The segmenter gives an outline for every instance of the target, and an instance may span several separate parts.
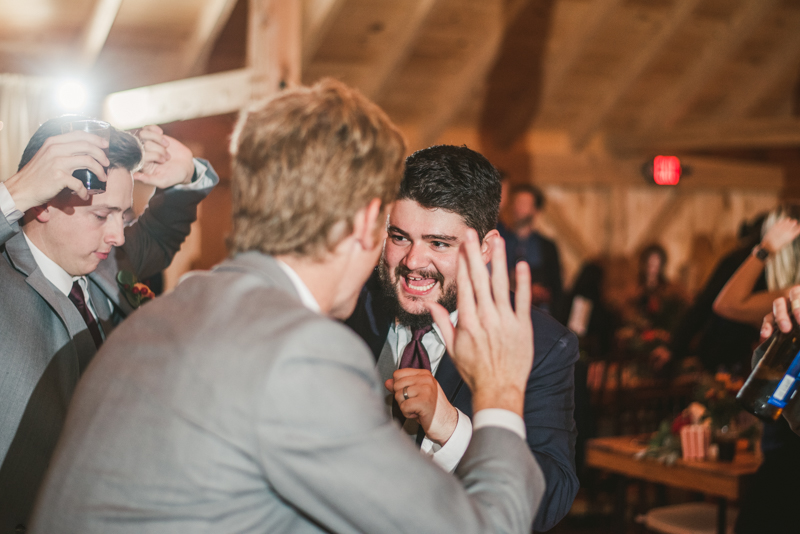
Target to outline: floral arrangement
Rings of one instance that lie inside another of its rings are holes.
[[[127,271],[120,271],[117,275],[117,279],[118,285],[122,291],[130,305],[134,308],[138,308],[143,303],[153,299],[155,295],[148,286],[138,281],[137,277],[133,274]]]
[[[743,384],[743,379],[733,377],[728,373],[719,372],[713,377],[706,375],[700,378],[696,392],[696,400],[707,407],[706,417],[710,417],[712,426],[719,429],[729,425],[742,411],[742,407],[736,399],[736,395]]]

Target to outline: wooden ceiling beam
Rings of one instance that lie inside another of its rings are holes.
[[[341,11],[347,0],[306,0],[304,6],[303,27],[302,32],[303,36],[302,51],[302,64],[307,65],[312,61],[325,37],[327,36],[336,18]]]
[[[487,17],[483,24],[482,41],[473,43],[471,52],[465,55],[469,60],[462,62],[461,69],[451,74],[440,75],[436,85],[442,89],[432,98],[433,104],[431,108],[436,111],[422,119],[421,123],[412,130],[414,134],[409,141],[409,148],[413,149],[427,147],[434,143],[449,125],[453,118],[461,109],[479,85],[483,83],[496,58],[502,39],[506,21],[501,1],[494,0],[495,9],[493,15]]]
[[[377,62],[372,69],[367,69],[366,75],[355,84],[366,96],[375,101],[380,100],[386,90],[388,82],[398,73],[409,56],[424,24],[439,0],[419,0],[408,18],[403,24],[403,30],[401,34],[393,37],[392,41],[384,54],[378,54]]]
[[[568,75],[585,51],[594,37],[604,26],[617,7],[621,4],[621,0],[594,0],[581,30],[578,34],[580,38],[569,41],[561,53],[553,59],[553,68],[545,78],[544,98],[549,101],[557,92]]]
[[[762,21],[765,16],[776,6],[778,0],[744,0],[743,4],[734,14],[732,19],[725,29],[719,35],[709,35],[708,44],[699,56],[676,83],[669,87],[662,97],[656,100],[644,112],[639,131],[647,132],[657,127],[671,128],[686,115],[698,94],[703,90],[707,82],[714,77],[743,42]]]
[[[251,98],[251,84],[252,72],[249,68],[165,83],[110,94],[104,101],[103,118],[119,129],[129,129],[141,127],[150,124],[159,124],[235,112],[247,106]]]
[[[652,62],[662,51],[672,38],[677,30],[681,28],[691,15],[700,0],[677,0],[676,4],[665,16],[659,31],[647,44],[644,48],[635,53],[632,61],[625,61],[612,76],[613,85],[602,92],[604,95],[599,105],[593,105],[582,113],[571,130],[571,135],[575,148],[582,149],[588,142],[594,133],[600,129],[606,119],[614,110],[617,105]]]
[[[100,53],[104,46],[119,10],[122,0],[96,0],[91,16],[80,39],[79,54],[77,62],[78,68],[85,70],[89,70],[95,63]]]
[[[663,133],[646,135],[610,135],[607,141],[610,149],[616,153],[644,153],[656,151],[685,151],[709,149],[748,148],[760,148],[800,146],[800,120],[788,118],[780,119],[757,119],[729,122],[706,123],[678,128]]]
[[[179,70],[181,77],[197,76],[202,73],[217,39],[228,20],[238,0],[207,0],[202,10],[197,24],[184,49]]]
[[[252,98],[257,99],[264,98],[284,88],[300,84],[301,78],[302,44],[302,0],[249,0],[248,43],[248,64],[252,70]]]
[[[767,63],[758,73],[751,76],[749,83],[742,84],[732,89],[726,100],[726,104],[722,107],[724,111],[719,115],[733,119],[745,118],[754,107],[790,73],[796,73],[800,62],[800,28],[794,27],[778,45]]]

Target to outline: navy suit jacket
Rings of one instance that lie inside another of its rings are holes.
[[[574,450],[577,433],[573,417],[574,403],[574,365],[578,358],[578,344],[576,336],[550,316],[533,307],[531,312],[534,334],[534,361],[526,392],[524,414],[529,447],[545,475],[546,490],[534,522],[534,531],[548,531],[568,513],[580,484],[575,473]],[[354,313],[346,322],[368,345],[377,361],[386,341],[394,316],[383,300],[377,273],[373,274],[362,290]],[[450,403],[471,418],[472,414],[471,393],[456,369],[449,355],[446,351],[435,375]],[[420,433],[418,443],[425,434]]]

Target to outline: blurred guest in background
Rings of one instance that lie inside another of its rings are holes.
[[[763,317],[769,313],[775,299],[788,296],[790,287],[800,282],[800,225],[797,220],[800,215],[800,207],[793,205],[781,205],[770,212],[763,225],[763,238],[726,284],[714,303],[713,310],[722,317],[756,326],[762,324]],[[776,534],[797,532],[797,522],[793,507],[800,501],[800,487],[796,484],[800,476],[800,438],[792,432],[784,417],[773,423],[765,423],[761,443],[763,461],[748,487],[741,504],[735,530],[737,534],[753,534],[767,532]],[[754,285],[765,269],[768,291],[754,291]]]
[[[645,353],[650,360],[650,364],[655,371],[661,371],[670,358],[668,346],[671,331],[676,325],[686,305],[686,301],[679,288],[667,280],[665,273],[667,255],[665,249],[660,244],[650,244],[640,252],[638,264],[637,286],[634,293],[625,304],[623,310],[623,321],[626,326],[618,332],[618,336],[634,353]]]
[[[511,188],[511,229],[498,224],[498,230],[505,241],[510,274],[513,274],[513,266],[519,261],[526,261],[530,267],[532,279],[532,299],[534,304],[545,311],[551,312],[556,303],[560,301],[563,291],[561,268],[558,249],[554,242],[539,233],[536,229],[536,221],[546,201],[542,190],[531,184],[520,184]]]
[[[713,303],[724,286],[739,267],[751,254],[753,248],[761,239],[761,229],[767,214],[762,214],[750,222],[743,220],[738,233],[739,246],[721,259],[690,307],[683,315],[679,324],[673,332],[670,348],[672,361],[676,364],[691,356],[697,356],[704,369],[710,372],[721,370],[738,374],[749,374],[750,355],[759,337],[759,330],[752,324],[727,319],[713,311]],[[767,290],[766,279],[762,271],[753,289],[754,293]]]

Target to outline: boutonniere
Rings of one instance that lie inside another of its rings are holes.
[[[135,275],[127,271],[120,271],[117,275],[117,280],[118,284],[130,305],[134,308],[138,308],[143,303],[155,298],[155,295],[146,284],[140,283]]]

